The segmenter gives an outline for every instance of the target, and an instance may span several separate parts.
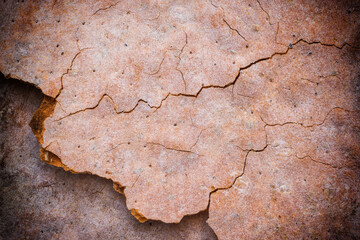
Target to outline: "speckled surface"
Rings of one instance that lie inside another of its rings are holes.
[[[1,141],[0,150],[0,239],[139,239],[193,239],[206,240],[217,239],[214,233],[206,223],[208,213],[204,212],[193,216],[186,217],[178,224],[167,224],[157,221],[149,221],[143,224],[137,221],[130,213],[126,207],[124,197],[114,191],[111,181],[87,174],[73,174],[47,164],[39,160],[40,146],[28,125],[34,112],[38,108],[43,97],[41,93],[32,86],[13,80],[5,80],[1,77],[0,88],[0,137]]]
[[[296,124],[287,124],[283,126],[267,127],[269,145],[261,152],[250,152],[247,157],[245,172],[230,189],[217,191],[211,195],[209,224],[214,229],[219,239],[294,239],[300,236],[305,239],[358,239],[360,235],[359,186],[360,182],[359,175],[359,115],[350,113],[340,109],[336,109],[330,113],[324,123],[319,126],[309,127],[300,126]]]
[[[139,221],[158,220],[169,223],[179,223],[184,216],[196,214],[209,209],[209,223],[220,239],[249,238],[309,238],[358,237],[358,207],[359,133],[358,129],[359,97],[359,38],[360,14],[358,1],[179,1],[97,1],[94,5],[87,1],[64,2],[46,1],[2,2],[1,25],[0,71],[7,76],[29,82],[41,89],[46,96],[30,124],[41,146],[40,158],[50,164],[74,173],[89,173],[113,180],[115,189],[126,196],[126,206]],[[281,181],[287,190],[279,196],[281,204],[270,205],[268,185]],[[323,190],[331,183],[333,197],[329,198]],[[304,183],[299,178],[307,172],[312,180]],[[283,206],[281,218],[275,216],[279,206]],[[315,193],[314,201],[308,201],[308,192]],[[244,181],[248,186],[241,191],[236,191]],[[240,219],[232,221],[231,217],[235,212]],[[266,172],[260,178],[255,172]]]

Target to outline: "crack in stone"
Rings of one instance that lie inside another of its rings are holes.
[[[144,74],[150,75],[154,75],[158,73],[159,73],[159,72],[161,69],[161,67],[166,57],[166,51],[164,55],[164,56],[161,61],[159,65],[157,70],[155,72],[151,73],[146,73]]]
[[[178,149],[174,148],[165,146],[165,145],[158,143],[150,142],[146,142],[146,144],[153,145],[161,146],[162,147],[168,150],[181,152],[186,153],[194,154],[199,156],[203,156],[196,153],[191,151],[192,150]]]
[[[119,3],[121,2],[119,1],[115,2],[115,3],[110,5],[107,7],[101,8],[95,11],[92,15],[93,16],[97,14],[98,12],[107,10],[115,6]]]
[[[247,161],[247,158],[250,152],[263,152],[268,146],[268,144],[267,143],[264,147],[264,148],[257,150],[254,149],[244,150],[240,147],[239,146],[235,146],[237,147],[243,151],[246,151],[246,154],[244,160],[244,164],[243,169],[241,174],[235,177],[233,181],[228,187],[218,188],[217,188],[213,190],[209,193],[209,200],[208,205],[206,210],[208,210],[210,206],[211,202],[211,195],[216,192],[218,191],[222,191],[227,190],[233,187],[237,180],[245,174],[246,165]]]
[[[149,104],[146,100],[140,99],[138,101],[132,109],[125,111],[117,111],[117,107],[115,103],[111,97],[106,93],[102,96],[96,105],[92,107],[85,108],[69,114],[55,121],[58,121],[83,111],[95,109],[105,97],[109,97],[114,105],[114,109],[117,114],[130,113],[135,110],[138,106],[140,102],[146,103],[150,108],[154,108],[155,110],[154,112],[161,107],[164,101],[166,101],[169,96],[173,96],[178,97],[178,96],[189,97],[197,98],[200,93],[205,89],[212,88],[220,88],[224,89],[228,87],[232,86],[236,83],[239,78],[242,71],[247,69],[260,62],[266,61],[271,59],[276,56],[286,55],[293,47],[300,43],[304,43],[309,45],[318,44],[329,47],[335,47],[339,49],[343,49],[346,46],[353,48],[351,45],[345,42],[340,46],[333,44],[328,44],[317,41],[309,42],[303,39],[299,39],[299,40],[287,47],[287,49],[283,52],[274,52],[271,56],[263,58],[258,59],[243,67],[240,67],[238,73],[233,81],[223,85],[210,85],[202,86],[196,94],[178,93],[176,94],[172,93],[168,93],[165,98],[163,98],[158,106],[153,106]],[[64,75],[66,75],[70,71],[74,61],[81,52],[81,50],[73,59],[70,67]],[[267,125],[271,126],[273,124],[268,124],[265,122],[263,122]],[[62,89],[61,87],[58,96]],[[82,51],[85,50],[87,49],[82,49]],[[286,123],[288,124],[292,122]]]
[[[212,85],[202,86],[199,91],[195,94],[178,93],[178,94],[169,93],[161,102],[159,106],[151,106],[146,100],[140,99],[138,101],[134,107],[128,111],[124,111],[118,112],[116,109],[116,105],[111,96],[105,93],[98,102],[95,106],[83,109],[70,114],[57,120],[58,121],[65,118],[83,111],[94,109],[98,106],[105,97],[109,98],[114,106],[114,111],[118,114],[125,113],[129,113],[135,110],[140,103],[140,102],[144,102],[151,108],[155,108],[155,111],[161,107],[163,102],[170,96],[180,96],[197,98],[200,93],[205,89],[210,88],[226,88],[234,85],[239,78],[242,71],[249,68],[254,65],[260,62],[272,59],[274,56],[287,54],[292,47],[289,46],[284,52],[274,52],[271,56],[259,59],[243,67],[240,67],[237,75],[233,81],[228,83],[224,85]],[[324,119],[321,123],[310,125],[306,125],[302,123],[291,122],[287,122],[279,124],[269,124],[264,121],[260,115],[260,119],[264,122],[265,126],[264,127],[265,131],[266,145],[261,149],[255,150],[257,149],[242,149],[238,146],[242,151],[246,151],[242,173],[234,178],[233,182],[227,187],[213,189],[209,194],[209,202],[206,209],[203,210],[203,211],[209,208],[211,200],[211,194],[218,191],[230,189],[236,182],[239,178],[243,176],[245,172],[248,155],[252,152],[261,152],[265,150],[268,146],[267,139],[266,127],[276,126],[280,125],[281,126],[288,124],[297,124],[306,127],[318,126],[323,124],[330,114],[334,109],[341,109],[345,111],[350,111],[344,109],[340,107],[334,107],[327,113]],[[325,44],[317,41],[313,42],[309,42],[305,40],[301,39],[291,45],[293,46],[300,43],[304,43],[310,45],[315,44],[319,44],[324,46],[333,47],[340,49],[344,48],[346,46],[352,47],[350,44],[346,43],[340,46],[333,44]],[[192,153],[191,151],[171,148],[165,146],[160,144],[154,143],[147,143],[150,144],[159,145],[167,149],[172,150],[183,152]],[[70,67],[64,75],[70,73],[73,63],[76,58],[81,52],[79,52],[73,59],[72,63]],[[199,139],[202,132],[198,136]],[[184,48],[186,44],[182,47]],[[139,175],[137,179],[141,176]]]
[[[72,116],[78,113],[87,111],[88,110],[92,110],[98,107],[102,101],[103,99],[108,98],[111,102],[113,105],[114,112],[117,114],[128,113],[130,113],[136,109],[141,102],[145,103],[151,108],[156,108],[156,107],[149,105],[147,101],[142,99],[139,99],[133,108],[127,111],[123,110],[124,111],[117,111],[117,106],[111,96],[106,93],[102,95],[102,96],[96,105],[92,107],[90,107],[76,111],[58,119],[54,120],[55,121],[59,121],[71,116]]]
[[[140,177],[142,173],[142,171],[137,177],[133,184],[132,184],[131,188],[133,188],[137,182]]]
[[[208,129],[210,128],[204,128],[206,129],[202,129],[199,134],[196,141],[195,142],[190,148],[190,151],[192,151],[192,150],[197,144],[199,140],[201,135],[202,135],[203,131],[207,130]]]
[[[300,78],[301,80],[310,82],[310,83],[318,85],[321,83],[319,82],[313,81],[309,79],[305,78]]]
[[[344,109],[340,107],[334,107],[327,113],[324,119],[321,123],[310,125],[305,125],[302,123],[291,122],[287,122],[282,124],[278,124],[270,125],[263,121],[262,117],[259,115],[261,119],[265,124],[264,128],[265,132],[266,143],[264,147],[264,148],[256,150],[254,149],[243,149],[239,146],[235,146],[237,147],[243,151],[246,151],[246,157],[245,155],[243,170],[241,174],[237,176],[229,187],[219,188],[217,188],[210,192],[209,197],[209,201],[208,206],[206,210],[208,210],[210,206],[211,202],[211,195],[215,192],[220,191],[227,190],[233,187],[237,180],[245,174],[246,165],[247,161],[247,158],[250,152],[262,152],[269,146],[267,134],[266,129],[267,126],[271,127],[276,126],[283,126],[289,124],[297,124],[302,126],[303,127],[311,127],[323,125],[326,120],[330,114],[330,113],[336,109],[339,109],[346,112],[352,112],[352,111]],[[296,155],[292,155],[299,159],[303,159],[308,158],[312,161],[321,164],[337,169],[341,169],[342,167],[335,166],[321,161],[316,160],[307,155],[303,157],[300,157]]]
[[[297,155],[292,155],[295,157],[302,160],[303,159],[307,158],[316,163],[322,164],[327,166],[330,167],[337,169],[340,169],[344,167],[342,167],[334,166],[334,165],[320,161],[314,159],[310,156],[308,155],[302,156],[304,157],[300,157]]]
[[[225,19],[225,13],[224,9],[220,6],[216,6],[211,0],[209,1],[210,3],[213,7],[221,9],[221,10],[223,14],[222,19],[226,25],[231,29],[229,30],[235,31],[243,40],[247,41],[247,39],[235,28],[231,27],[231,26]]]
[[[269,14],[262,6],[259,0],[257,0],[257,2],[259,5],[259,6],[262,10],[268,17],[268,19],[267,19],[269,23],[269,25],[273,25],[271,22],[271,18]]]
[[[184,91],[186,94],[187,90],[187,84],[183,73],[178,67],[181,61],[181,56],[184,50],[184,49],[188,43],[188,36],[186,32],[184,32],[185,34],[185,43],[182,47],[178,56],[177,57],[179,60],[177,64],[176,69],[179,73],[180,72],[184,85]]]
[[[79,52],[77,52],[73,58],[69,67],[66,71],[65,74],[64,72],[60,78],[61,87],[58,92],[54,99],[56,100],[59,96],[61,93],[63,89],[63,77],[68,74],[69,74],[69,73],[72,69],[74,62],[79,55],[85,50],[91,49],[89,48],[82,48],[84,49],[80,49]]]
[[[323,120],[319,123],[316,123],[307,125],[303,123],[293,122],[289,121],[289,122],[278,123],[270,124],[265,121],[259,113],[259,116],[261,120],[265,125],[265,127],[283,126],[288,125],[294,124],[295,125],[299,125],[303,127],[308,128],[315,127],[323,125],[331,113],[333,111],[337,109],[340,110],[347,112],[347,113],[352,112],[356,112],[358,111],[353,111],[345,109],[341,107],[332,107],[325,116]]]
[[[223,20],[225,23],[231,30],[236,32],[240,37],[246,41],[248,40],[235,28],[231,27],[231,26],[225,19],[224,17]]]

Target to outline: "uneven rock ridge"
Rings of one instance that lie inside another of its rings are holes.
[[[359,126],[359,92],[360,88],[359,49],[360,2],[352,1],[214,1],[86,1],[15,2],[11,1],[1,2],[0,70],[5,76],[22,80],[36,85],[46,96],[30,124],[42,147],[41,158],[48,163],[76,173],[85,172],[113,180],[115,189],[125,195],[128,209],[141,222],[151,219],[177,224],[183,217],[209,209],[208,222],[220,239],[257,239],[278,236],[284,237],[327,238],[346,232],[350,236],[359,237]]]

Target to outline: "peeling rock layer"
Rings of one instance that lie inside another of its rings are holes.
[[[92,5],[86,2],[64,3],[55,1],[39,3],[1,3],[3,8],[11,11],[1,13],[2,22],[0,69],[6,76],[22,79],[36,85],[47,95],[32,121],[33,130],[43,148],[41,158],[50,164],[75,172],[87,172],[112,180],[116,190],[125,194],[127,206],[139,221],[153,219],[168,222],[179,222],[184,216],[204,211],[210,205],[210,217],[208,221],[219,237],[224,239],[269,237],[279,232],[286,237],[329,237],[329,228],[342,232],[341,220],[350,214],[359,198],[357,188],[359,161],[358,125],[359,99],[359,19],[358,3],[353,1],[265,1],[136,1],[102,1]],[[343,209],[330,224],[325,223],[317,228],[309,228],[328,213],[331,203]],[[335,196],[330,198],[317,192],[328,187],[330,180]],[[288,206],[278,216],[271,213],[284,204]],[[270,205],[270,195],[282,200]],[[311,180],[302,182],[302,174],[308,174]],[[299,227],[288,230],[294,220]],[[316,194],[309,203],[309,192]],[[239,187],[245,181],[246,188]],[[13,18],[7,16],[12,10]]]

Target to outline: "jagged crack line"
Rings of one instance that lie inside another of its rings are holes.
[[[164,56],[161,61],[159,65],[157,70],[154,71],[156,72],[150,73],[146,73],[144,74],[150,75],[154,75],[160,72],[161,68],[162,65],[166,57],[166,51],[164,55]]]
[[[231,30],[236,32],[240,37],[246,41],[248,40],[236,29],[232,27],[231,26],[223,17],[223,20],[225,23]]]
[[[233,187],[237,180],[245,174],[245,171],[247,163],[247,159],[250,152],[261,152],[265,150],[268,146],[268,144],[266,144],[266,146],[262,149],[257,150],[251,149],[246,151],[246,154],[244,160],[244,164],[243,169],[241,174],[235,177],[235,178],[230,186],[221,188],[217,188],[209,193],[209,200],[207,208],[208,209],[210,205],[211,201],[211,195],[216,192],[219,191],[227,190]],[[241,149],[240,146],[239,148]]]
[[[146,100],[140,99],[138,101],[134,107],[128,111],[117,111],[117,107],[112,99],[108,94],[104,94],[96,105],[93,107],[86,108],[72,113],[57,120],[60,120],[73,115],[77,113],[96,108],[104,98],[105,96],[109,97],[112,101],[114,105],[115,112],[118,114],[126,113],[130,113],[135,110],[138,106],[140,102],[146,103],[150,108],[154,108],[155,110],[154,112],[158,110],[162,106],[163,102],[167,100],[169,96],[179,97],[177,96],[190,97],[197,98],[201,92],[205,89],[212,88],[220,88],[224,89],[231,86],[235,84],[239,78],[242,71],[247,69],[260,62],[266,61],[271,59],[276,56],[286,55],[294,46],[300,43],[304,43],[310,45],[315,44],[319,44],[324,46],[333,47],[340,49],[344,48],[346,46],[353,47],[347,43],[344,43],[341,47],[334,44],[325,44],[317,41],[315,42],[309,42],[300,38],[299,40],[292,44],[292,47],[287,47],[286,51],[282,52],[274,52],[271,56],[259,59],[250,63],[244,67],[240,67],[238,73],[233,81],[228,83],[224,85],[210,85],[202,86],[196,94],[177,93],[177,94],[172,93],[168,93],[165,98],[163,98],[158,106],[153,106],[149,104]],[[72,62],[72,64],[75,59],[81,52],[79,52],[75,57]],[[273,124],[268,124],[264,121],[265,125],[266,124],[270,126]],[[293,122],[283,123],[284,124],[289,124]],[[72,69],[70,67],[67,72]],[[274,124],[277,125],[282,125],[280,124]]]
[[[342,167],[335,166],[328,163],[316,160],[311,157],[312,156],[307,155],[303,157],[300,157],[296,155],[292,155],[295,156],[297,158],[302,160],[303,159],[308,158],[312,161],[316,163],[317,163],[328,166],[329,167],[331,167],[337,169],[341,169]]]
[[[265,121],[259,113],[259,116],[261,120],[265,125],[265,127],[271,127],[278,126],[291,125],[291,124],[295,125],[299,125],[303,127],[308,128],[320,126],[324,124],[327,119],[330,115],[332,111],[337,110],[335,109],[341,110],[348,113],[352,112],[356,112],[357,111],[353,111],[345,109],[341,107],[332,107],[327,113],[324,118],[320,123],[316,123],[307,125],[303,123],[295,122],[290,122],[292,121],[287,122],[270,124]]]
[[[184,32],[185,34],[185,43],[182,47],[178,56],[177,57],[179,60],[177,64],[176,69],[179,73],[180,72],[184,85],[184,91],[186,94],[187,88],[187,84],[185,79],[184,76],[183,72],[178,68],[181,61],[181,56],[185,48],[188,43],[188,36],[186,32]]]
[[[156,108],[150,105],[149,105],[147,101],[142,99],[139,99],[136,104],[133,108],[129,110],[119,111],[117,110],[117,106],[111,96],[105,93],[106,94],[103,94],[99,101],[98,100],[97,104],[92,107],[90,107],[73,112],[54,121],[59,121],[74,115],[78,113],[83,112],[90,110],[93,110],[98,107],[103,100],[103,99],[108,98],[111,102],[113,106],[113,109],[116,114],[130,113],[136,109],[141,102],[145,103],[151,108]]]
[[[146,144],[153,145],[161,146],[162,147],[168,150],[180,152],[193,154],[198,155],[200,155],[196,153],[189,150],[179,149],[174,148],[165,146],[165,145],[158,143],[150,142],[146,142]]]
[[[55,97],[55,101],[58,98],[61,93],[63,89],[63,77],[68,74],[69,74],[69,73],[72,69],[74,62],[78,56],[82,53],[82,51],[90,49],[91,48],[82,48],[84,49],[80,49],[80,51],[76,53],[72,60],[70,65],[68,69],[67,69],[65,73],[64,72],[60,78],[61,87],[60,88],[56,96]]]
[[[110,5],[107,7],[101,8],[95,11],[92,15],[93,16],[97,14],[98,12],[107,10],[117,5],[120,1],[119,1],[115,2],[115,3]]]
[[[262,6],[259,0],[257,0],[257,2],[259,5],[259,6],[263,12],[267,15],[268,19],[269,25],[273,25],[271,22],[271,18],[269,14]]]

